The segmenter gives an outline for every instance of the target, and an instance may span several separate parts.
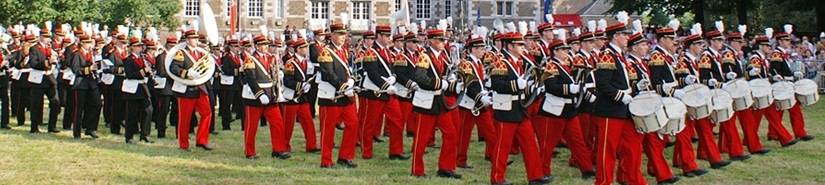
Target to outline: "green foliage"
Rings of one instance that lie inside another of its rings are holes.
[[[151,26],[173,28],[178,26],[177,20],[174,15],[181,11],[180,1],[176,0],[28,0],[24,1],[16,0],[0,0],[0,19],[0,23],[7,25],[21,22],[25,24],[32,23],[40,23],[51,20],[57,23],[64,23],[78,24],[82,21],[102,23],[111,27],[120,24],[124,24],[131,23],[137,26]]]

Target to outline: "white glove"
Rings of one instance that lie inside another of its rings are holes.
[[[693,84],[699,79],[695,76],[693,75],[689,75],[685,77],[685,83],[689,85],[692,84]]]
[[[708,82],[708,86],[715,87],[718,85],[718,81],[715,79],[709,79]]]
[[[456,75],[454,74],[449,74],[447,80],[450,81],[456,81],[457,79]]]
[[[576,84],[570,84],[569,86],[569,90],[570,94],[578,94],[580,89],[580,85]]]
[[[308,83],[304,83],[302,87],[304,93],[309,92],[311,88],[311,85]]]
[[[415,90],[419,88],[419,87],[416,82],[411,82],[410,89],[411,90]]]
[[[590,103],[591,103],[595,102],[596,98],[596,96],[588,93],[589,95],[588,99]]]
[[[385,81],[387,81],[385,82],[391,85],[395,83],[396,81],[396,77],[392,76],[388,77],[380,77]]]
[[[682,98],[685,94],[685,92],[681,89],[677,89],[677,91],[676,89],[672,95],[673,97],[681,100]]]
[[[281,79],[285,76],[284,75],[283,71],[281,71],[279,70],[277,74],[279,79],[280,77]]]
[[[794,77],[797,79],[802,79],[804,76],[802,72],[796,71],[798,72],[794,72]]]
[[[755,76],[759,75],[760,71],[761,72],[760,68],[752,68],[749,72],[749,73],[751,76]]]
[[[315,70],[315,68],[317,64],[309,64],[311,65],[307,65],[307,73],[312,74],[314,74]]]
[[[726,76],[728,80],[732,80],[736,78],[737,76],[737,74],[733,72],[728,72],[726,75]]]
[[[287,101],[285,97],[281,96],[279,96],[277,102],[286,102]]]
[[[353,89],[348,89],[350,90],[346,90],[344,93],[344,95],[346,95],[348,97],[353,97],[355,93]]]
[[[677,84],[675,83],[666,83],[662,84],[662,90],[665,91],[669,91],[674,88]]]
[[[517,80],[517,85],[518,89],[522,89],[526,88],[527,84],[527,81],[523,79],[519,78]]]
[[[630,103],[632,101],[632,97],[630,95],[626,94],[624,94],[621,101],[626,105]]]
[[[187,75],[189,78],[190,79],[196,79],[202,77],[202,75],[199,71],[194,68],[191,68],[187,70]]]
[[[259,98],[258,98],[262,104],[269,104],[270,100],[268,96],[264,94],[264,95],[259,96]]]
[[[387,87],[386,91],[385,89],[386,93],[387,93],[391,95],[395,94],[397,90],[395,86],[391,86]]]
[[[492,97],[488,96],[482,96],[480,100],[483,105],[488,105],[492,104]]]
[[[484,87],[490,88],[491,86],[491,80],[490,79],[486,79],[484,83]]]
[[[446,90],[449,86],[449,82],[446,80],[442,80],[441,83],[442,90]]]
[[[776,75],[772,78],[776,81],[782,81],[783,79],[784,78],[780,75]]]
[[[637,85],[637,89],[640,91],[647,90],[649,90],[650,81],[647,79],[643,79],[639,81],[638,81],[636,85]]]
[[[346,83],[346,86],[349,87],[353,87],[355,82],[354,81],[353,79],[348,79]]]
[[[462,82],[457,82],[455,90],[457,92],[462,92],[464,89],[464,83]]]
[[[540,94],[545,92],[545,88],[546,87],[542,86],[538,88],[536,93]]]

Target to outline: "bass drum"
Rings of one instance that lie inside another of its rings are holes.
[[[796,98],[800,103],[801,105],[806,106],[812,105],[819,101],[819,93],[817,92],[818,86],[813,80],[807,79],[803,79],[794,83],[794,89],[796,94]]]
[[[790,82],[786,81],[782,81],[771,84],[773,90],[772,92],[775,100],[774,104],[778,110],[787,110],[791,108],[796,102],[794,88],[794,84]]]
[[[754,99],[754,103],[753,107],[757,109],[763,109],[769,107],[773,103],[774,99],[772,91],[771,83],[766,79],[755,79],[748,82],[751,88],[751,93]]]
[[[710,89],[706,86],[702,84],[695,83],[687,86],[682,90],[686,93],[682,99],[683,103],[686,105],[688,114],[693,119],[699,119],[709,117],[712,111],[711,103],[711,98]]]
[[[687,106],[679,100],[675,98],[667,97],[663,97],[662,101],[668,121],[664,127],[658,131],[659,134],[668,135],[675,135],[681,132],[685,127],[685,121],[687,110]]]
[[[628,107],[637,130],[644,133],[651,133],[660,130],[668,122],[661,98],[655,91],[644,91],[635,96]]]
[[[734,112],[732,104],[733,104],[733,100],[729,94],[725,91],[720,89],[711,89],[711,95],[713,112],[711,113],[710,120],[714,123],[719,124],[726,121],[730,120],[732,117]]]
[[[754,102],[750,86],[748,82],[741,79],[737,79],[732,81],[725,85],[722,89],[729,93],[733,101],[733,106],[734,110],[738,111],[750,108]]]

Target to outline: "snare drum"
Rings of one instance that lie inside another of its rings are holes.
[[[817,92],[818,86],[813,80],[807,79],[803,79],[794,83],[794,89],[796,94],[796,98],[800,103],[801,105],[806,106],[813,105],[818,101],[819,97],[819,93]]]
[[[710,116],[712,110],[710,102],[711,102],[711,97],[710,90],[706,85],[696,83],[687,86],[682,90],[686,92],[684,96],[681,101],[686,105],[688,114],[693,119],[701,119]]]
[[[774,104],[778,110],[787,110],[791,108],[796,103],[796,99],[794,97],[795,94],[794,89],[794,84],[790,82],[786,81],[781,81],[772,84],[771,86],[773,90],[772,92],[775,100]]]
[[[687,111],[685,104],[675,98],[667,97],[663,97],[662,100],[667,118],[668,118],[667,124],[662,128],[657,132],[664,135],[675,135],[681,132],[685,127],[685,118]]]
[[[711,113],[710,120],[714,123],[719,124],[723,122],[728,121],[732,117],[734,112],[732,104],[733,100],[729,94],[725,91],[720,89],[712,89],[711,92],[712,103],[713,112]]]
[[[771,84],[768,80],[764,79],[755,79],[750,81],[749,80],[749,84],[751,89],[751,93],[753,97],[754,103],[753,107],[757,109],[763,109],[769,107],[773,103],[774,99],[772,92]]]
[[[733,99],[733,106],[734,110],[738,111],[750,108],[754,102],[749,83],[746,80],[736,79],[726,84],[722,89],[726,91]]]
[[[661,97],[654,91],[644,91],[635,96],[628,106],[628,108],[632,115],[632,118],[637,129],[638,130],[644,133],[648,133],[655,132],[664,127],[667,122],[667,120]]]

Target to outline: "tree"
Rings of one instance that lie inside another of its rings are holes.
[[[128,21],[137,26],[145,27],[150,26],[172,28],[177,27],[179,23],[175,16],[181,9],[181,4],[179,0],[28,0],[24,1],[16,0],[0,0],[0,19],[0,23],[7,25],[20,23],[27,24],[41,24],[46,21],[50,20],[56,23],[69,23],[76,25],[83,21],[100,23],[114,27],[115,25],[124,24]]]

